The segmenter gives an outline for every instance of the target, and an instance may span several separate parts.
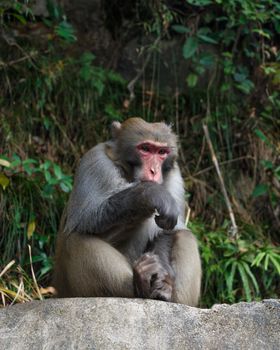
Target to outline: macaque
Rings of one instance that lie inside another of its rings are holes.
[[[170,127],[164,123],[149,123],[139,118],[131,118],[121,123],[115,121],[112,125],[112,140],[99,144],[88,151],[82,158],[76,173],[73,190],[62,218],[57,242],[54,284],[59,297],[133,297],[156,299],[196,306],[199,302],[201,278],[201,266],[197,242],[192,233],[185,226],[185,205],[183,180],[177,162],[177,139]]]

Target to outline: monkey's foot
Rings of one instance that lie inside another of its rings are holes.
[[[134,266],[133,270],[134,280],[134,285],[137,296],[144,298],[148,298],[166,301],[171,301],[173,285],[173,280],[168,273],[164,268],[161,263],[158,255],[150,253],[146,253],[138,259]]]

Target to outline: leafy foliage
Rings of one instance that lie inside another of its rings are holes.
[[[131,101],[127,88],[128,82],[115,70],[110,70],[101,65],[97,48],[86,51],[79,35],[67,18],[62,8],[55,1],[47,1],[49,17],[37,19],[32,12],[31,1],[21,1],[5,1],[0,4],[0,49],[0,119],[0,251],[1,255],[0,292],[3,302],[22,302],[41,297],[30,271],[33,263],[38,282],[48,286],[51,271],[55,238],[65,201],[72,185],[72,173],[81,154],[87,149],[108,136],[108,126],[113,119],[121,120],[132,115],[139,115],[151,121],[164,119],[172,123],[180,138],[180,159],[188,190],[191,210],[191,228],[199,238],[204,269],[203,304],[209,306],[215,302],[233,302],[279,296],[280,165],[279,161],[280,103],[280,51],[279,44],[280,22],[280,6],[277,0],[236,0],[138,1],[124,5],[119,1],[104,1],[105,26],[119,41],[120,46],[137,37],[140,58],[145,52],[152,60],[143,63],[142,75],[135,86],[135,99]],[[239,227],[239,236],[235,241],[229,238],[226,206],[205,143],[202,127],[203,122],[208,124],[212,140]],[[169,94],[162,89],[161,63],[165,64],[164,45],[175,42],[181,43],[180,50],[174,50],[174,66],[167,66],[177,84],[174,89],[170,81]],[[31,245],[32,259],[28,256],[27,245]],[[146,78],[151,70],[152,79]]]
[[[17,256],[19,263],[24,266],[29,264],[29,259],[27,253],[27,244],[32,245],[33,256],[32,260],[36,265],[39,279],[44,276],[52,269],[52,259],[49,253],[53,253],[53,246],[59,220],[64,203],[63,196],[63,192],[68,193],[72,188],[72,177],[64,174],[59,166],[49,160],[42,162],[30,158],[22,160],[17,154],[11,158],[5,157],[0,158],[0,185],[2,189],[0,193],[2,205],[2,209],[4,214],[0,219],[0,223],[2,232],[0,244],[1,258],[0,263],[3,265],[13,259]],[[56,202],[56,208],[53,208],[53,202]]]
[[[248,233],[255,228],[244,227],[239,238],[235,240],[229,238],[226,230],[221,229],[217,231],[209,231],[202,225],[198,223],[193,223],[189,226],[196,234],[199,238],[202,259],[205,273],[203,291],[203,302],[208,306],[212,304],[213,300],[217,302],[226,302],[231,303],[243,300],[248,301],[257,300],[268,296],[277,297],[279,287],[277,283],[280,276],[280,251],[279,247],[273,245],[267,240],[259,239],[255,236],[250,237]]]

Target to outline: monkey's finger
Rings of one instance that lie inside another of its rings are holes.
[[[170,230],[174,228],[176,226],[177,222],[177,218],[173,217],[174,218],[168,218],[161,216],[156,216],[155,219],[156,224],[161,228],[163,229]]]

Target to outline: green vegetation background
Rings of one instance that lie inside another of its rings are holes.
[[[54,246],[61,214],[72,187],[74,170],[80,157],[86,150],[108,137],[108,129],[112,120],[120,120],[136,115],[151,121],[164,120],[172,122],[180,140],[180,163],[185,181],[189,205],[188,224],[199,239],[203,266],[202,306],[210,306],[214,303],[248,301],[280,296],[280,118],[280,2],[275,0],[230,0],[140,1],[128,2],[124,8],[119,1],[103,1],[106,17],[104,22],[113,35],[115,30],[134,33],[137,38],[153,38],[151,45],[143,45],[140,52],[146,59],[143,64],[143,72],[147,66],[153,73],[153,79],[145,84],[142,76],[128,92],[128,82],[117,71],[109,70],[99,64],[94,52],[83,48],[81,36],[60,7],[51,1],[47,2],[49,15],[45,17],[34,17],[31,1],[10,1],[0,3],[0,281],[1,305],[47,297],[53,293],[50,283],[53,264]],[[181,46],[180,58],[188,64],[186,75],[175,77],[182,89],[176,89],[170,94],[164,93],[158,85],[160,79],[158,69],[161,58],[160,42],[177,39]],[[232,236],[232,225],[202,126],[207,126],[238,227],[237,237]],[[119,11],[116,15],[110,10],[111,6]]]

